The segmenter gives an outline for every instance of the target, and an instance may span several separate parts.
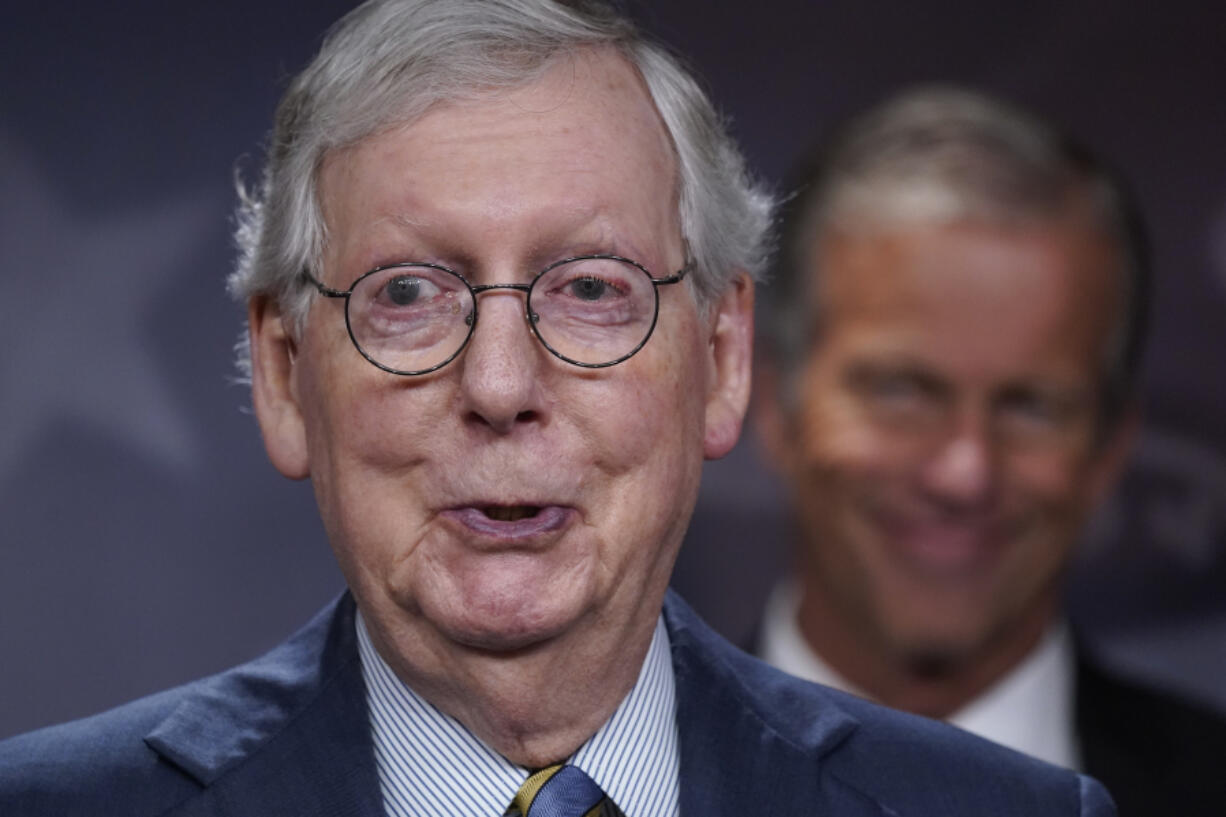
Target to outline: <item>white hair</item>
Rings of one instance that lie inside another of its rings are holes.
[[[293,81],[278,107],[262,178],[254,192],[240,183],[236,238],[240,256],[227,286],[242,301],[261,294],[277,299],[301,331],[312,291],[301,284],[303,269],[319,276],[326,231],[319,200],[318,178],[325,156],[389,127],[412,122],[438,102],[468,99],[533,83],[559,58],[583,49],[612,48],[639,71],[675,148],[678,169],[677,190],[681,233],[696,269],[690,279],[701,307],[715,301],[741,271],[760,277],[767,261],[773,200],[751,177],[720,116],[694,78],[673,55],[638,32],[632,23],[601,0],[371,0],[347,14],[331,28],[317,57]],[[238,368],[250,376],[250,353],[245,336],[238,346]]]

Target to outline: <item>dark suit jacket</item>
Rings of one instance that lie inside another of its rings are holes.
[[[1121,817],[1156,817],[1175,814],[1184,817],[1223,817],[1226,813],[1226,715],[1106,672],[1090,656],[1089,651],[1079,647],[1076,687],[1076,727],[1086,772],[1104,783],[1115,798]]]
[[[0,743],[0,813],[8,817],[150,817],[382,815],[354,626],[354,605],[347,593],[282,646],[245,666],[76,722],[46,729]],[[1001,817],[1114,814],[1108,798],[1094,781],[1025,757],[935,722],[897,713],[785,675],[736,650],[708,629],[677,597],[670,595],[665,608],[677,681],[677,713],[681,743],[681,809],[683,815],[759,815]]]

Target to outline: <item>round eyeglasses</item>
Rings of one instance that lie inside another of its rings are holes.
[[[679,283],[693,268],[692,262],[670,277],[656,278],[638,262],[615,255],[583,255],[563,259],[547,266],[528,284],[471,285],[460,273],[438,264],[409,262],[379,266],[360,276],[347,291],[329,288],[304,270],[302,276],[324,297],[345,299],[345,317],[350,338],[362,356],[379,368],[397,375],[423,375],[442,368],[459,355],[475,331],[478,316],[477,295],[492,290],[510,290],[526,292],[526,319],[533,333],[550,353],[567,362],[585,368],[609,367],[630,358],[648,342],[658,318],[658,286]]]

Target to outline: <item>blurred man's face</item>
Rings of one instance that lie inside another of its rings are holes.
[[[695,500],[703,455],[721,455],[735,440],[744,400],[727,402],[715,349],[718,328],[737,324],[747,355],[752,300],[748,286],[704,317],[687,284],[661,287],[658,325],[648,343],[633,358],[607,369],[582,369],[553,357],[530,332],[523,292],[496,290],[480,294],[476,331],[460,356],[436,373],[405,378],[381,371],[359,356],[346,332],[343,302],[316,298],[302,338],[270,342],[289,346],[285,411],[262,410],[261,419],[274,461],[290,476],[311,476],[331,543],[375,638],[386,654],[406,656],[415,670],[452,675],[456,656],[514,654],[568,639],[623,641],[650,631]],[[471,102],[441,105],[409,125],[384,132],[332,156],[323,168],[321,194],[328,233],[323,282],[342,291],[375,266],[408,261],[439,263],[460,272],[473,284],[528,283],[542,268],[565,257],[607,252],[635,259],[660,278],[686,264],[677,213],[675,159],[658,115],[632,68],[609,54],[590,54],[562,61],[531,86]]]
[[[1057,604],[1057,579],[1087,515],[1102,493],[1116,462],[1098,436],[1100,376],[1118,312],[1114,253],[1096,234],[1070,224],[1009,228],[961,222],[832,235],[816,252],[825,278],[819,293],[823,325],[808,361],[797,374],[795,407],[787,410],[774,448],[787,477],[804,539],[802,580],[864,645],[903,662],[957,661],[1028,623],[1042,625]]]

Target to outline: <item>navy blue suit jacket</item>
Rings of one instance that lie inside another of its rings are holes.
[[[382,812],[354,627],[354,603],[347,593],[289,640],[264,657],[230,671],[82,720],[0,742],[0,813],[6,817],[193,817],[268,817],[381,816]],[[681,810],[683,815],[763,815],[989,817],[1114,815],[1110,800],[1096,782],[1006,750],[934,721],[898,713],[783,674],[737,650],[707,628],[680,599],[670,593],[665,609],[677,682],[678,721],[681,743]]]

